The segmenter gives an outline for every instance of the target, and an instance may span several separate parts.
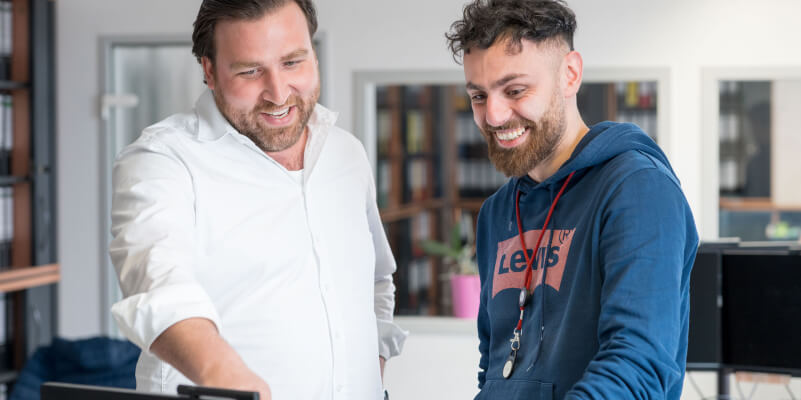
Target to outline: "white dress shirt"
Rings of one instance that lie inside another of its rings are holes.
[[[198,99],[194,113],[174,115],[144,130],[140,138],[121,153],[114,167],[111,258],[119,276],[124,299],[112,306],[112,313],[124,335],[143,349],[136,371],[137,389],[174,393],[178,384],[189,383],[186,377],[148,351],[154,340],[171,325],[188,318],[208,318],[250,367],[270,385],[274,399],[379,399],[383,395],[378,358],[398,355],[407,334],[393,323],[394,287],[392,280],[395,265],[377,210],[374,184],[366,154],[360,142],[347,132],[334,126],[336,114],[317,104],[310,120],[302,173],[288,171],[230,125],[217,108],[209,90]]]

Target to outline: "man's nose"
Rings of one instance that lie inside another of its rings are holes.
[[[493,97],[487,97],[486,104],[486,112],[485,119],[487,124],[494,127],[499,127],[504,125],[508,121],[511,114],[511,110],[508,105],[504,100]]]
[[[280,73],[268,72],[263,77],[264,88],[262,95],[263,100],[265,100],[277,105],[284,105],[287,101],[291,91],[286,80]]]

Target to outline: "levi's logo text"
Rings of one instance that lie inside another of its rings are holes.
[[[575,229],[567,230],[552,230],[548,229],[543,236],[541,247],[536,252],[532,249],[526,249],[529,258],[534,257],[532,276],[533,289],[540,284],[544,269],[548,269],[545,284],[559,292],[564,271]],[[523,252],[519,235],[498,243],[498,249],[494,271],[492,298],[503,289],[515,288],[519,289],[524,286],[526,263],[526,257]],[[526,245],[534,246],[541,230],[537,229],[524,232]],[[549,240],[552,233],[553,239]]]

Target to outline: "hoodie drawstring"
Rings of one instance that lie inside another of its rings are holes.
[[[502,374],[504,378],[509,378],[513,371],[517,353],[520,347],[520,340],[522,333],[522,326],[525,308],[529,297],[529,289],[533,275],[532,266],[537,254],[545,232],[547,229],[555,208],[571,179],[575,175],[575,171],[570,173],[552,203],[541,231],[540,232],[533,254],[529,257],[525,241],[520,213],[519,200],[522,193],[518,190],[516,193],[515,203],[516,219],[523,252],[526,262],[525,284],[520,294],[519,301],[520,316],[516,327],[513,332],[513,338],[510,340],[511,344],[511,352],[503,368]],[[544,284],[545,273],[543,272],[540,284]],[[539,349],[541,350],[541,344],[543,336],[543,332],[541,332]],[[544,330],[544,320],[541,320],[541,330]]]

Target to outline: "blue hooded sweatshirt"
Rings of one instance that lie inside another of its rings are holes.
[[[691,211],[669,162],[657,145],[634,124],[606,122],[594,126],[582,139],[571,156],[556,173],[539,184],[527,176],[512,179],[484,202],[477,221],[477,256],[481,281],[481,301],[478,319],[480,363],[478,399],[679,399],[682,390],[687,348],[689,304],[689,278],[699,241]],[[512,375],[506,380],[502,375],[503,366],[511,354],[510,340],[520,315],[518,300],[525,277],[526,263],[516,221],[515,199],[517,191],[527,254],[534,255],[531,297],[525,309],[520,346]],[[555,207],[538,252],[533,250],[551,205],[571,171],[575,173]]]

